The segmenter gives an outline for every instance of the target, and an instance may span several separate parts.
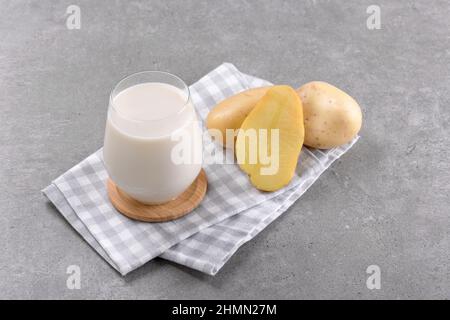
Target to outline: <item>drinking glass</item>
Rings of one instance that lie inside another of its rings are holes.
[[[202,133],[194,107],[192,103],[188,86],[178,77],[169,73],[157,71],[144,71],[129,76],[120,81],[111,92],[105,131],[103,154],[104,162],[109,176],[119,189],[138,201],[147,204],[159,204],[172,200],[184,192],[194,181],[200,172],[202,164]]]

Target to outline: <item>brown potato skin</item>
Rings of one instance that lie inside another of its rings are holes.
[[[314,81],[301,86],[297,91],[303,104],[303,108],[305,125],[305,139],[304,144],[310,147],[322,149],[329,149],[349,142],[357,135],[360,130],[362,123],[362,111],[357,103],[350,95],[326,82]]]
[[[240,128],[247,115],[252,111],[256,104],[266,93],[271,86],[261,87],[247,90],[232,96],[224,100],[215,106],[209,113],[206,120],[206,125],[208,129],[216,129],[221,130],[224,141],[218,141],[225,146],[232,146],[232,144],[226,142],[226,129],[232,129],[236,130]]]

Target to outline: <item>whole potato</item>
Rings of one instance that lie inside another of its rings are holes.
[[[214,129],[219,130],[222,134],[223,141],[218,141],[225,146],[232,147],[233,144],[226,142],[226,129],[231,129],[236,130],[240,128],[243,122],[252,109],[253,109],[258,101],[263,97],[270,87],[270,86],[266,87],[262,87],[250,89],[237,94],[230,97],[217,104],[209,113],[206,120],[206,125],[208,129]]]
[[[362,115],[361,110],[358,104],[353,98],[343,91],[325,82],[315,81],[308,83],[296,90],[302,100],[305,125],[305,137],[304,144],[310,147],[324,149],[332,148],[346,143],[352,140],[360,130],[362,122]]]

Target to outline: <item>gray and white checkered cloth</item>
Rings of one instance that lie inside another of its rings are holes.
[[[108,199],[105,183],[108,176],[103,164],[101,150],[97,151],[53,181],[43,192],[67,220],[96,251],[117,270],[124,275],[158,256],[212,275],[216,274],[240,246],[251,239],[292,205],[334,161],[351,148],[358,138],[346,145],[325,151],[303,148],[295,176],[287,187],[272,193],[260,192],[251,185],[248,178],[236,164],[207,164],[213,162],[205,159],[204,169],[208,178],[208,191],[202,203],[191,213],[182,218],[173,221],[161,223],[148,223],[131,220],[117,212]],[[271,84],[266,81],[242,73],[232,64],[224,63],[201,79],[190,87],[192,100],[201,119],[205,119],[210,109],[223,99],[246,89]],[[206,157],[213,155],[212,149],[217,148],[216,152],[223,152],[222,147],[210,142],[204,145]]]

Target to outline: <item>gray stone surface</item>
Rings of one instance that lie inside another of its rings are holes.
[[[151,298],[356,298],[369,299],[390,298],[450,298],[450,183],[450,7],[447,1],[376,1],[381,8],[382,30],[368,30],[366,9],[373,1],[114,1],[71,1],[1,1],[0,17],[0,245],[0,298]],[[359,143],[319,179],[293,207],[251,242],[242,247],[217,276],[212,277],[157,259],[125,277],[119,275],[97,255],[59,215],[39,192],[49,182],[102,145],[108,95],[115,83],[125,75],[145,69],[165,70],[177,74],[190,84],[224,61],[232,62],[243,71],[280,83],[298,85],[311,80],[325,80],[346,90],[360,102],[364,113],[364,124]],[[66,30],[65,11],[69,4],[81,6],[81,30]],[[80,265],[82,272],[81,290],[66,289],[66,267],[72,264]],[[382,273],[382,288],[370,291],[366,287],[366,267],[373,264],[380,266]]]

